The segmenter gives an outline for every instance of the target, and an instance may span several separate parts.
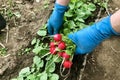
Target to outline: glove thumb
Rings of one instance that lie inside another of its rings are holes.
[[[53,32],[52,26],[50,24],[49,19],[47,25],[48,33],[51,35],[53,35],[52,31]]]

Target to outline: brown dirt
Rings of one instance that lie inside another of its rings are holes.
[[[96,49],[92,54],[92,55],[89,56],[88,59],[84,74],[83,75],[83,79],[81,80],[120,80],[120,75],[119,77],[120,73],[119,71],[120,69],[120,64],[119,59],[120,61],[120,56],[119,52],[115,52],[118,51],[119,51],[120,48],[118,44],[119,44],[120,39],[117,37],[113,37],[105,41],[97,48]]]
[[[54,0],[51,0],[47,1],[47,2],[49,6],[45,9],[44,8],[46,1],[42,0],[39,1],[41,2],[37,2],[32,0],[9,0],[13,2],[8,3],[10,2],[7,0],[0,0],[0,9],[1,13],[3,12],[5,19],[6,17],[7,23],[8,28],[9,26],[8,32],[6,28],[3,33],[1,35],[0,41],[7,49],[7,55],[5,56],[1,56],[0,59],[0,80],[10,80],[11,77],[15,77],[19,70],[24,67],[27,66],[29,66],[32,62],[32,60],[33,54],[19,56],[19,55],[17,54],[22,53],[22,49],[25,49],[29,44],[33,37],[36,36],[36,32],[40,29],[39,28],[45,24],[47,20],[52,9]],[[16,16],[12,16],[10,19],[7,14],[4,13],[8,12],[4,9],[9,9],[13,12],[11,13],[16,13],[16,12],[20,13],[21,17],[20,18]],[[8,39],[6,39],[7,33],[7,31],[9,35]],[[6,44],[6,40],[8,40],[7,42]],[[11,6],[9,5],[12,4]]]

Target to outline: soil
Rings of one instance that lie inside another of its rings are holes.
[[[119,50],[120,48],[118,44],[120,40],[118,37],[113,37],[105,41],[97,48],[96,49],[88,58],[87,64],[83,75],[83,79],[81,80],[120,80],[120,71],[119,73],[120,67],[119,68],[120,64],[120,61],[119,63],[120,57]]]
[[[7,21],[7,26],[5,30],[0,34],[0,41],[7,49],[7,54],[4,56],[0,56],[0,80],[10,80],[12,76],[13,77],[17,76],[18,73],[23,67],[28,66],[32,63],[32,60],[33,54],[25,55],[18,55],[22,53],[22,49],[23,51],[30,43],[34,36],[35,38],[36,34],[36,33],[39,29],[41,27],[45,24],[52,10],[53,5],[54,1],[55,0],[50,0],[46,2],[47,1],[41,0],[38,2],[37,2],[33,0],[9,0],[11,1],[5,0],[0,0],[0,8],[1,14],[2,12],[4,16]],[[13,15],[13,16],[9,18],[8,16],[10,16],[10,12],[8,15],[6,9],[11,10]],[[45,10],[46,3],[47,5],[48,3],[48,8],[47,6]],[[19,16],[15,16],[16,12],[18,15]]]
[[[33,56],[35,56],[31,53],[32,54],[19,55],[25,48],[29,46],[30,42],[36,34],[36,33],[40,27],[45,24],[52,10],[54,0],[51,0],[47,1],[49,5],[45,8],[46,0],[40,0],[40,2],[35,2],[38,0],[12,0],[12,6],[9,6],[9,1],[7,0],[0,0],[0,11],[4,13],[6,11],[5,8],[8,9],[10,8],[11,9],[13,13],[20,13],[21,16],[20,17],[14,16],[10,18],[7,17],[7,14],[3,14],[5,17],[7,21],[7,28],[9,29],[5,29],[0,35],[0,42],[7,48],[7,52],[6,56],[0,56],[0,80],[9,80],[12,78],[17,76],[19,71],[24,67],[31,65]],[[106,40],[96,48],[93,52],[88,55],[87,62],[85,69],[82,75],[82,80],[120,80],[120,71],[119,73],[120,67],[120,57],[120,50],[118,45],[120,41],[120,40],[118,36],[114,36]],[[84,59],[84,55],[78,55],[74,57],[74,64],[72,68],[69,76],[67,80],[80,80],[79,76],[81,75],[80,71],[83,67],[82,63]],[[112,13],[119,9],[120,7],[120,0],[112,0],[114,1],[110,1],[109,5],[108,10]],[[60,76],[60,80],[63,80],[62,76],[61,78]],[[104,17],[106,14],[105,12],[105,14]],[[8,37],[7,35],[8,33]]]

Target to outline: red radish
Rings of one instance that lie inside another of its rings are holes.
[[[62,57],[63,53],[64,52],[58,52],[58,56]]]
[[[62,57],[66,59],[69,59],[70,58],[70,54],[69,56],[66,52],[63,52]]]
[[[72,64],[72,62],[70,61],[64,61],[63,65],[65,69],[66,68],[71,68]]]
[[[58,45],[58,48],[62,50],[66,48],[66,46],[65,42],[61,41]]]
[[[55,47],[55,43],[54,42],[50,42],[50,47]]]
[[[56,48],[54,47],[50,47],[50,53],[52,54],[56,54],[57,52],[56,53]]]
[[[57,42],[62,40],[62,35],[60,34],[55,34],[54,36],[54,40]]]

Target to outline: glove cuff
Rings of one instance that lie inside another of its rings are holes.
[[[58,13],[63,13],[68,10],[68,6],[64,6],[57,3],[56,2],[54,7],[56,8],[53,10],[60,12]]]

